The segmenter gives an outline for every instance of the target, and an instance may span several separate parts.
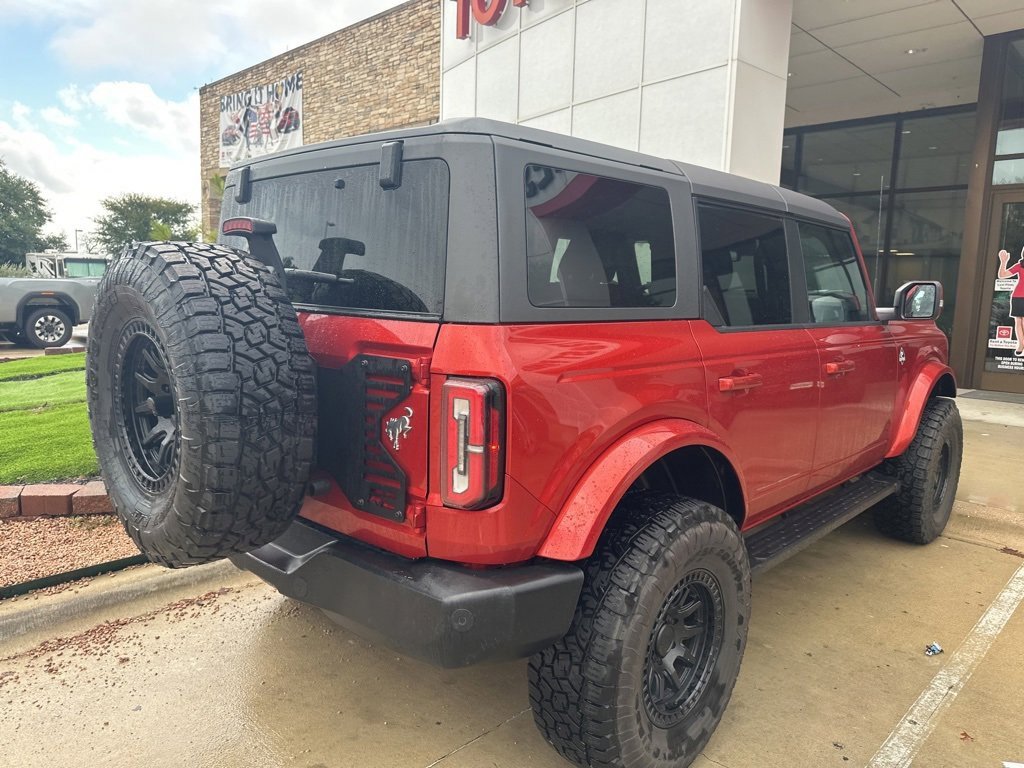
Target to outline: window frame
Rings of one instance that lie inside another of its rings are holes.
[[[796,267],[793,244],[794,231],[790,225],[791,219],[785,211],[703,196],[694,196],[693,214],[697,233],[696,249],[701,297],[701,318],[707,321],[713,328],[722,333],[778,330],[804,327],[809,323],[806,307],[806,285],[801,289],[805,297],[801,299],[798,289],[798,281],[793,278]],[[713,318],[706,305],[702,240],[700,230],[700,210],[701,206],[732,210],[776,219],[783,225],[787,256],[786,260],[789,276],[791,320],[786,323],[731,325],[714,322],[722,317],[716,306],[713,310]],[[802,256],[798,265],[802,269]]]
[[[661,199],[651,202],[651,207],[667,205],[667,211],[671,253],[665,252],[666,259],[659,259],[658,263],[672,263],[673,302],[667,305],[659,304],[654,306],[667,308],[676,306],[676,289],[679,283],[675,241],[675,226],[671,200],[666,189],[662,185],[627,182],[615,176],[591,174],[579,174],[590,178],[628,185],[637,191],[647,190]],[[535,303],[539,297],[534,294],[535,289],[539,292],[543,286],[536,284],[529,274],[529,262],[527,262],[527,297],[534,308],[575,309],[636,309],[649,308],[644,304],[620,304],[605,306],[571,305],[563,306]],[[571,240],[559,237],[553,245],[551,265],[548,270],[550,284],[560,283],[557,275],[566,252],[571,245]],[[632,241],[630,246],[638,273],[640,266],[636,246],[641,243],[648,244],[648,256],[653,257],[650,250],[651,234],[660,230],[664,221],[658,216],[657,230],[638,232],[639,237],[625,238]],[[594,231],[587,223],[587,215],[571,216],[570,220],[587,231],[589,237],[593,237]],[[526,213],[525,220],[528,226],[526,237],[527,245],[531,243],[529,200],[524,198]],[[563,168],[546,165],[532,164],[526,168],[550,169],[557,173],[574,173]],[[610,267],[594,242],[595,254],[600,257],[606,274]],[[609,276],[608,286],[624,284],[618,276],[615,281]],[[651,257],[647,268],[652,272],[655,261]],[[625,236],[630,229],[625,229],[617,234]],[[559,252],[563,240],[567,246]],[[530,258],[529,247],[525,257]],[[647,204],[642,202],[640,208]]]
[[[687,277],[693,274],[695,233],[689,180],[680,173],[582,154],[547,146],[530,144],[495,136],[495,165],[497,181],[497,210],[499,241],[500,323],[538,323],[623,322],[649,320],[692,319],[699,317],[700,301],[699,286]],[[637,307],[536,307],[531,304],[528,293],[527,236],[527,214],[524,199],[523,181],[526,168],[531,165],[548,166],[575,173],[588,174],[664,190],[668,196],[675,256],[676,301],[673,306]]]
[[[698,259],[701,310],[700,317],[706,321],[716,330],[723,333],[774,330],[883,325],[884,321],[878,318],[877,305],[860,250],[856,247],[850,229],[837,226],[833,223],[769,208],[704,196],[693,196],[693,213],[696,230],[696,251]],[[717,307],[708,312],[704,292],[703,255],[701,244],[699,209],[701,205],[708,205],[777,218],[783,222],[786,236],[787,261],[790,275],[790,293],[792,320],[788,323],[731,326],[716,321],[720,319]],[[858,267],[865,285],[869,319],[827,324],[814,322],[810,315],[806,270],[799,230],[799,223],[815,226],[838,233],[847,238],[854,252],[858,257]]]
[[[795,252],[790,252],[790,259],[797,262],[800,278],[800,306],[806,318],[806,328],[838,327],[850,327],[885,324],[877,316],[877,304],[862,255],[849,229],[838,227],[832,224],[805,217],[792,216],[787,218],[792,229],[792,240],[795,244]],[[800,223],[832,231],[847,239],[858,261],[858,268],[865,286],[868,319],[833,323],[815,323],[810,315],[806,268],[799,228]]]
[[[848,243],[857,263],[857,272],[861,278],[864,291],[864,297],[865,311],[869,318],[874,314],[873,309],[869,306],[873,303],[864,270],[863,260],[859,257],[849,232],[845,232],[837,227],[828,227],[823,224],[806,220],[795,219],[796,231],[797,236],[796,240],[800,247],[800,259],[803,265],[802,273],[804,281],[805,297],[804,301],[807,305],[808,315],[808,321],[813,327],[830,326],[862,325],[870,320],[859,320],[829,323],[816,322],[810,310],[810,294],[807,267],[807,260],[803,248],[803,237],[800,233],[800,226],[816,227],[825,231],[837,234]]]
[[[435,323],[444,318],[449,298],[448,276],[454,213],[454,172],[451,160],[425,142],[405,141],[404,161],[437,160],[445,165],[448,178],[447,214],[442,242],[440,285],[440,312],[416,312],[336,306],[304,302],[291,302],[297,312],[319,315],[347,316]],[[259,159],[250,165],[250,183],[277,181],[319,173],[342,172],[364,167],[379,166],[381,155],[381,143],[377,141],[353,145],[340,152],[328,147]],[[247,246],[238,238],[222,234],[221,226],[227,217],[222,209],[215,242],[247,251]],[[237,189],[239,171],[242,165],[230,170],[225,186],[225,199]],[[243,209],[234,214],[244,216],[254,212]]]

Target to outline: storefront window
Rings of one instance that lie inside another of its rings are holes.
[[[885,240],[888,194],[883,195],[881,200],[877,194],[856,196],[830,197],[825,200],[850,219],[859,242],[868,270],[870,279],[877,293],[881,284],[876,280],[881,259],[881,244]],[[878,301],[884,303],[884,296],[879,296]]]
[[[975,137],[976,110],[974,106],[940,109],[829,126],[799,128],[785,133],[784,144],[801,150],[789,158],[783,149],[783,180],[796,177],[798,190],[828,202],[850,218],[859,239],[878,304],[887,305],[898,287],[910,279],[937,279],[944,285],[945,306],[938,323],[947,334],[951,333],[963,229],[967,184]],[[1024,184],[1024,154],[1009,158],[1000,172]],[[1019,135],[1008,131],[1003,142],[1015,147]],[[1024,118],[1012,127],[1024,129]]]
[[[901,188],[931,188],[966,185],[974,142],[975,112],[946,114],[903,120],[900,135],[900,151],[896,187]]]
[[[1024,184],[1024,158],[1017,158],[1015,159],[1009,159],[995,160],[993,168],[993,185]]]
[[[882,184],[887,186],[891,171],[894,123],[890,121],[885,123],[809,131],[803,135],[802,163],[798,184],[799,191],[816,196],[831,194],[866,192],[877,192]]]
[[[780,186],[795,190],[796,184],[796,149],[797,139],[794,135],[784,140],[782,151],[782,162]]]
[[[997,131],[995,153],[996,157],[993,167],[992,185],[1024,184],[1024,39],[1012,42],[1007,48],[1007,56],[1000,110],[1000,119]]]
[[[963,232],[963,225],[966,202],[966,189],[934,192],[896,193],[895,198],[885,290],[879,300],[889,301],[898,287],[908,281],[922,278],[940,280],[944,289],[944,308],[938,322],[947,334],[951,333]]]

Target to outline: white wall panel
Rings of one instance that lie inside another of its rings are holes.
[[[476,75],[476,62],[475,57],[442,74],[442,118],[470,117],[475,115]]]
[[[477,45],[479,51],[485,47],[506,39],[517,34],[518,32],[522,15],[518,8],[514,7],[508,1],[506,11],[494,26],[481,26],[471,21],[471,37],[476,37],[478,41]]]
[[[785,105],[793,0],[532,0],[524,8],[507,3],[497,26],[487,28],[471,20],[471,39],[460,41],[455,38],[455,2],[444,2],[442,118],[477,115],[579,136],[597,141],[777,181]],[[831,75],[844,80],[853,73],[839,69]],[[793,88],[790,95],[799,100],[802,88]],[[806,40],[801,40],[803,50],[815,50]],[[815,82],[809,72],[803,84]]]
[[[447,0],[442,1],[442,70],[446,71],[468,59],[474,55],[476,51],[475,41],[473,37],[460,40],[456,36],[456,4]]]
[[[732,46],[733,2],[710,1],[680,4],[679,0],[647,0],[647,10],[643,75],[645,82],[660,80],[727,64]]]
[[[571,108],[566,108],[561,110],[527,120],[521,122],[524,125],[540,129],[568,135],[572,134],[572,112]]]
[[[503,42],[480,52],[477,59],[476,104],[476,115],[513,123],[517,121],[518,74],[519,62],[519,40],[513,37]]]
[[[528,13],[521,14],[522,24],[523,28],[542,22],[554,15],[562,12],[575,6],[574,0],[530,0]]]
[[[725,132],[729,90],[729,68],[722,66],[645,87],[643,93],[639,148],[643,152],[718,169],[723,169],[727,137]]]
[[[769,73],[785,78],[788,68],[792,0],[743,0],[737,4],[738,14],[737,58]]]
[[[549,19],[542,23],[523,30],[520,36],[519,113],[522,119],[570,106],[572,99],[573,37],[574,13],[566,13]]]
[[[640,91],[636,89],[577,105],[573,108],[572,135],[632,150],[638,149]]]
[[[636,0],[593,0],[578,6],[576,14],[574,101],[581,102],[637,86],[641,77],[643,60],[643,34],[644,26],[643,3]]]
[[[735,79],[734,95],[735,103],[742,106],[734,114],[731,129],[727,165],[729,171],[751,178],[777,184],[780,171],[784,122],[778,106],[785,102],[787,85],[785,77],[778,77],[743,61],[738,61],[734,75]],[[778,114],[779,120],[758,120],[759,115]]]

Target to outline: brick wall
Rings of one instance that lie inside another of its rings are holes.
[[[439,100],[441,0],[411,0],[397,8],[334,33],[200,88],[202,219],[204,231],[216,230],[220,213],[220,198],[210,179],[227,171],[219,166],[219,98],[223,96],[303,70],[303,142],[307,145],[332,139],[386,129],[435,122],[439,117]]]

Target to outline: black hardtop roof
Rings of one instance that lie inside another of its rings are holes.
[[[787,189],[733,174],[540,129],[483,118],[474,117],[444,120],[433,124],[360,135],[301,147],[239,163],[233,169],[248,165],[256,166],[280,158],[368,143],[436,135],[482,135],[532,143],[586,156],[651,169],[687,178],[695,195],[760,207],[814,219],[843,227],[849,227],[848,220],[827,203]]]

